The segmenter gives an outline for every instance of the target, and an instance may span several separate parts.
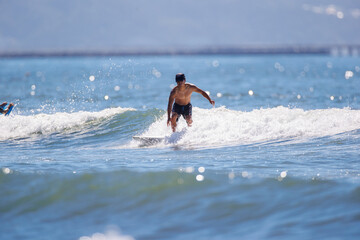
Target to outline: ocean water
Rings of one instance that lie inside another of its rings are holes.
[[[23,58],[0,59],[0,73],[1,101],[12,102],[16,105],[9,117],[0,116],[0,239],[95,239],[137,240],[146,239],[358,239],[360,235],[360,58],[311,55],[277,55],[235,56],[205,55],[201,56],[149,56],[105,57]],[[194,93],[192,98],[194,124],[190,129],[182,118],[175,134],[166,125],[166,110],[170,89],[175,86],[174,75],[179,72],[185,73],[188,81],[209,92],[216,104],[214,109],[200,94]],[[145,146],[131,138],[135,136],[165,136],[165,142]]]

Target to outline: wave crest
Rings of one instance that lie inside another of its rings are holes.
[[[16,115],[11,117],[0,117],[0,141],[11,139],[26,138],[36,135],[46,135],[63,132],[83,129],[88,125],[109,117],[129,111],[133,111],[136,109],[130,108],[124,108],[119,107],[115,108],[110,108],[97,112],[93,112],[83,111],[71,113],[59,112],[52,114],[39,114],[27,116]]]
[[[227,109],[223,107],[208,109],[193,108],[193,126],[185,132],[177,143],[181,145],[200,146],[217,146],[246,144],[298,138],[300,139],[324,137],[360,129],[360,110],[352,110],[347,108],[341,109],[320,109],[312,110],[294,109],[281,106],[275,108],[261,109],[257,109],[250,112],[245,112]],[[172,135],[170,128],[166,126],[166,115],[152,124],[142,136],[167,136],[170,140]],[[177,131],[182,131],[187,128],[184,120],[180,120],[178,124]]]

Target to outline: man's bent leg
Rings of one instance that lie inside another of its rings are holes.
[[[4,112],[4,114],[7,114],[9,112],[10,108],[11,107],[15,105],[12,103],[10,103],[8,107]]]
[[[185,117],[185,119],[187,123],[188,126],[191,127],[193,122],[192,119],[192,117],[193,116],[189,115]]]
[[[177,122],[178,114],[174,112],[172,112],[171,121],[171,125],[173,133],[174,132],[176,131]]]
[[[192,106],[190,102],[189,104],[185,106],[184,113],[184,115],[183,115],[186,121],[188,126],[191,127],[192,125]]]

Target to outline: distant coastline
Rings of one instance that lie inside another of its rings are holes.
[[[109,56],[140,56],[163,55],[256,55],[279,54],[313,54],[339,56],[360,56],[360,45],[341,45],[307,46],[285,45],[283,46],[254,46],[232,47],[208,47],[195,49],[189,48],[176,48],[172,49],[168,48],[162,49],[136,49],[114,50],[91,50],[87,51],[83,50],[77,50],[71,51],[67,50],[61,51],[16,51],[0,52],[0,58],[34,57],[76,57]]]

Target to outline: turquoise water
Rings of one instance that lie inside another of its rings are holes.
[[[358,239],[360,231],[360,62],[358,57],[339,57],[306,55],[296,56],[279,55],[233,56],[208,55],[204,56],[175,56],[60,58],[26,58],[0,59],[0,86],[3,90],[0,101],[14,102],[16,106],[9,117],[0,116],[0,146],[3,150],[0,159],[0,239],[156,239]],[[194,124],[190,129],[182,118],[175,134],[166,125],[166,111],[169,94],[175,83],[174,77],[177,72],[184,72],[188,81],[209,92],[216,104],[214,109],[200,94],[194,93],[192,99]],[[131,138],[135,136],[164,136],[166,141],[146,147]]]

